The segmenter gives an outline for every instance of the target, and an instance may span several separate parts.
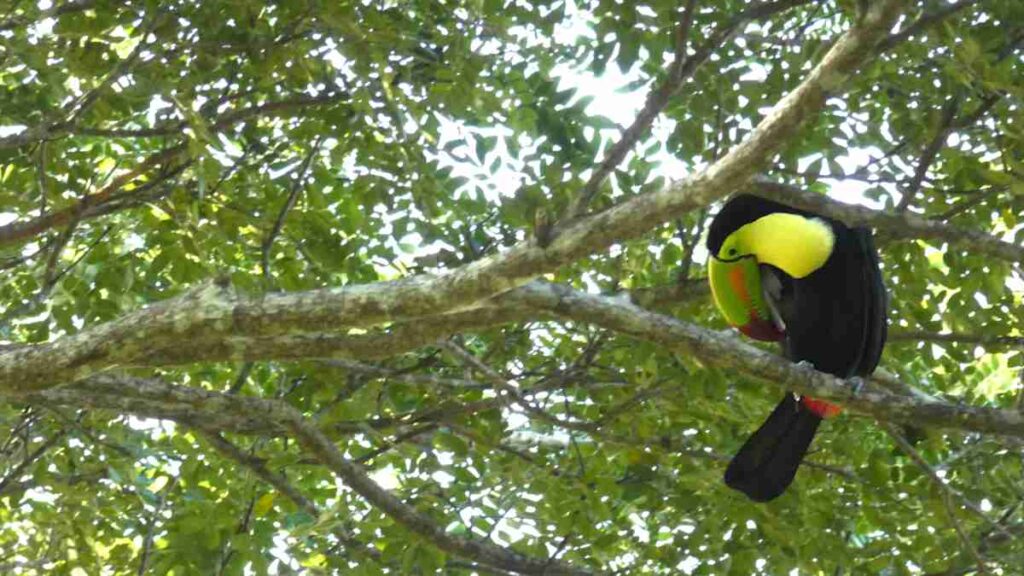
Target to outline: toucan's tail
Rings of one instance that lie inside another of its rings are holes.
[[[754,501],[763,502],[771,500],[782,494],[792,481],[798,468],[808,449],[821,421],[822,417],[798,400],[788,392],[768,418],[748,439],[730,462],[725,473],[725,481],[728,486],[742,492]]]

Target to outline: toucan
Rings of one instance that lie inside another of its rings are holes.
[[[844,379],[869,376],[878,364],[887,334],[887,297],[871,232],[867,227],[849,227],[840,221],[755,196],[742,194],[731,197],[712,220],[707,239],[709,279],[714,302],[728,323],[752,339],[781,342],[784,355],[792,361],[810,363],[816,369]],[[779,497],[792,481],[822,419],[837,415],[840,407],[823,401],[787,393],[762,425],[749,437],[727,466],[724,483],[760,503]]]

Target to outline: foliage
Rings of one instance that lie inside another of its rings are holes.
[[[565,212],[624,128],[605,101],[636,102],[665,79],[687,2],[412,0],[390,2],[72,1],[51,6],[12,1],[0,6],[0,204],[7,224],[0,227],[0,336],[13,345],[58,340],[220,277],[249,294],[355,285],[451,269],[520,242]],[[1024,565],[1019,505],[1024,490],[1020,440],[933,429],[915,447],[957,492],[955,520],[942,502],[946,493],[871,420],[842,416],[824,425],[811,460],[782,499],[756,507],[720,483],[725,459],[778,399],[779,389],[592,325],[537,316],[526,321],[465,331],[452,340],[525,391],[525,405],[499,401],[489,376],[440,346],[428,346],[375,364],[322,361],[189,364],[130,372],[185,386],[286,401],[330,431],[341,452],[450,533],[477,536],[536,558],[556,557],[576,566],[633,573],[751,574],[964,573],[976,565],[954,524],[996,571]],[[70,407],[10,401],[0,408],[0,568],[24,574],[465,573],[492,571],[444,551],[365,501],[282,435],[224,435],[244,453],[261,459],[314,505],[317,516],[214,447],[195,422],[143,419],[90,404]],[[841,196],[862,195],[877,208],[915,214],[1023,243],[1024,137],[1020,120],[1024,5],[1014,0],[980,2],[913,2],[897,34],[764,171],[774,179]],[[762,18],[737,21],[747,1],[695,2],[688,46],[712,50],[596,194],[590,208],[600,210],[706,166],[743,138],[858,18],[854,2],[795,2]],[[929,394],[971,404],[1020,408],[1024,282],[1018,265],[938,243],[879,238],[891,298],[891,340],[882,365]],[[552,273],[548,279],[588,291],[642,290],[703,278],[702,234],[709,212],[704,209]],[[699,289],[661,310],[718,329],[724,324]],[[602,75],[626,78],[622,96],[573,84]],[[340,528],[375,552],[367,553],[336,536]],[[714,45],[715,32],[738,22],[735,32]],[[933,340],[936,332],[971,336]]]

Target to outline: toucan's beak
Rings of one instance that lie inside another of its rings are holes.
[[[773,321],[762,292],[760,272],[757,261],[752,255],[731,260],[721,260],[713,256],[709,260],[709,276],[713,298],[729,324],[735,327],[749,337],[757,340],[774,341],[782,340],[785,335]]]

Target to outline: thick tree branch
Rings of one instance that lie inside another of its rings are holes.
[[[648,312],[628,303],[604,297],[576,292],[566,287],[549,284],[535,283],[508,296],[508,302],[548,311],[564,319],[588,323],[659,344],[665,347],[723,367],[727,367],[799,393],[834,401],[858,413],[870,415],[883,420],[940,428],[953,428],[1020,437],[1024,437],[1024,412],[961,405],[896,394],[880,390],[868,390],[855,393],[845,381],[801,365],[794,364],[781,357],[746,343],[730,332],[715,332],[677,319]]]
[[[829,198],[794,186],[758,179],[745,190],[750,193],[840,220],[850,225],[862,225],[871,226],[895,238],[917,238],[944,241],[957,246],[1015,263],[1024,262],[1024,246],[1013,244],[975,230],[965,230],[910,213],[900,214],[876,211],[865,207],[847,204]]]
[[[604,158],[576,198],[567,215],[571,218],[579,217],[586,211],[601,185],[612,171],[621,163],[628,153],[647,132],[671,99],[694,74],[699,67],[739,29],[749,20],[766,18],[794,7],[807,4],[809,0],[785,0],[759,3],[744,10],[717,28],[701,46],[697,47],[692,55],[687,56],[687,50],[696,2],[695,0],[686,0],[679,25],[675,33],[676,43],[674,58],[666,69],[664,80],[648,94],[644,105],[633,122],[623,133],[619,141],[608,150]]]
[[[730,333],[720,333],[644,310],[620,298],[586,294],[558,285],[536,282],[495,299],[492,318],[516,321],[543,316],[593,324],[621,333],[658,343],[708,362],[731,368],[801,393],[836,401],[859,413],[868,414],[880,419],[934,427],[960,429],[1024,437],[1024,412],[952,404],[920,394],[895,394],[878,390],[864,391],[854,396],[843,380],[793,364],[774,354],[746,344]],[[280,433],[267,429],[258,415],[258,407],[247,405],[252,399],[131,379],[132,390],[126,391],[123,377],[97,375],[75,385],[11,397],[40,402],[53,402],[65,405],[111,409],[190,422],[201,422],[205,419],[219,429],[252,433]],[[434,338],[421,343],[404,342],[389,351],[398,353],[436,342]],[[461,329],[471,330],[482,326],[467,316]],[[888,388],[903,389],[908,387],[885,384]],[[378,349],[383,345],[378,342],[367,348]],[[423,420],[402,420],[407,424]]]
[[[823,104],[826,97],[837,90],[869,54],[885,29],[895,20],[903,1],[889,0],[875,3],[861,22],[841,37],[799,87],[779,102],[748,138],[703,172],[663,190],[635,197],[599,214],[580,219],[557,231],[550,243],[542,247],[532,240],[443,274],[416,276],[401,280],[291,294],[269,294],[258,300],[237,298],[223,290],[198,289],[183,300],[165,302],[79,334],[54,342],[0,354],[0,389],[13,390],[15,381],[22,390],[51,386],[118,365],[154,348],[152,338],[161,334],[168,345],[171,334],[175,342],[190,341],[230,343],[239,336],[252,337],[335,331],[342,327],[359,328],[426,315],[474,309],[480,300],[521,286],[535,276],[639,234],[692,209],[704,205],[741,187]]]

